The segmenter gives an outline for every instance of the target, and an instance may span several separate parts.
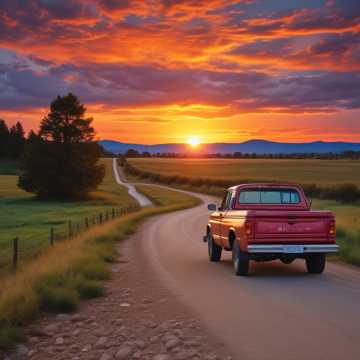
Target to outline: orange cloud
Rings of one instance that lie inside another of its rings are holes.
[[[300,3],[295,7],[293,2],[269,2],[225,0],[151,0],[79,0],[42,2],[35,0],[26,1],[21,8],[15,1],[5,0],[0,3],[0,116],[11,120],[24,119],[29,129],[37,124],[51,99],[58,94],[73,91],[86,103],[96,118],[100,137],[106,137],[118,131],[118,137],[141,139],[145,142],[152,142],[156,133],[160,139],[176,140],[191,134],[219,140],[221,135],[227,139],[261,136],[272,138],[282,136],[297,139],[302,136],[357,137],[349,133],[358,129],[353,121],[344,127],[332,123],[332,132],[327,131],[326,121],[335,116],[341,124],[341,115],[359,111],[360,28],[358,7],[351,1],[330,0],[306,6]],[[292,131],[292,118],[297,120],[303,115],[302,124]],[[321,119],[319,128],[310,124],[306,119]],[[257,117],[272,119],[265,128]],[[267,133],[265,129],[277,129],[276,134]],[[224,125],[236,131],[223,131]],[[307,131],[312,125],[315,131]]]

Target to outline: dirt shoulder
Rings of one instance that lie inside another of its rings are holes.
[[[13,359],[51,359],[55,360],[70,359],[98,359],[102,360],[121,359],[168,360],[203,359],[231,359],[221,343],[217,342],[190,309],[182,303],[180,298],[169,291],[155,275],[138,245],[137,234],[118,244],[119,258],[112,268],[112,279],[107,283],[104,297],[83,303],[79,312],[73,315],[44,316],[40,321],[29,329],[28,343],[17,347],[16,352],[9,357]],[[146,227],[146,221],[141,228]]]

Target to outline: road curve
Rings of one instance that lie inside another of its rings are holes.
[[[298,260],[290,265],[284,265],[277,261],[266,263],[252,263],[250,276],[245,278],[234,276],[232,267],[230,253],[224,253],[221,263],[210,263],[207,258],[206,244],[201,241],[208,215],[205,204],[195,208],[158,216],[145,222],[135,238],[138,255],[149,263],[164,284],[172,290],[199,315],[212,333],[234,353],[234,359],[245,360],[249,359],[320,360],[342,359],[351,360],[360,359],[360,273],[357,269],[334,263],[328,263],[326,271],[323,275],[308,275],[305,271],[304,261]],[[215,200],[209,196],[195,194],[206,203]]]
[[[122,170],[118,167],[116,158],[113,158],[112,161],[113,171],[116,183],[123,186],[127,188],[128,190],[129,195],[133,197],[139,204],[142,207],[146,207],[151,206],[153,205],[151,201],[145,196],[137,191],[134,185],[131,184],[127,182],[126,181],[122,175]]]

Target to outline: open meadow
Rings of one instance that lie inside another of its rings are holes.
[[[360,186],[360,162],[355,160],[312,160],[308,159],[304,160],[288,159],[183,159],[161,158],[135,158],[128,159],[129,163],[138,169],[170,176],[174,175],[196,178],[225,179],[233,179],[259,181],[281,181],[314,184],[326,186],[347,183],[354,183]]]
[[[126,189],[115,182],[112,172],[112,159],[102,159],[106,167],[106,175],[98,191],[91,194],[90,200],[66,202],[56,201],[39,201],[32,195],[23,191],[17,187],[17,175],[1,175],[16,172],[14,164],[8,163],[0,165],[0,272],[9,268],[11,264],[12,241],[15,237],[19,237],[19,265],[38,254],[49,245],[50,228],[54,228],[55,239],[69,234],[69,220],[75,225],[80,224],[84,227],[84,221],[87,216],[92,223],[94,217],[113,208],[122,208],[130,206],[137,206],[135,200],[129,196]]]

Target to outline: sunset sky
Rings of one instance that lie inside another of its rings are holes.
[[[75,93],[87,107],[89,116],[94,117],[98,138],[130,142],[153,143],[183,142],[190,137],[197,137],[203,142],[238,142],[251,139],[264,139],[282,141],[342,140],[360,142],[360,0],[245,0],[239,1],[201,0],[0,0],[0,117],[11,123],[20,119],[28,130],[37,127],[41,119],[47,112],[50,101],[58,94]]]

